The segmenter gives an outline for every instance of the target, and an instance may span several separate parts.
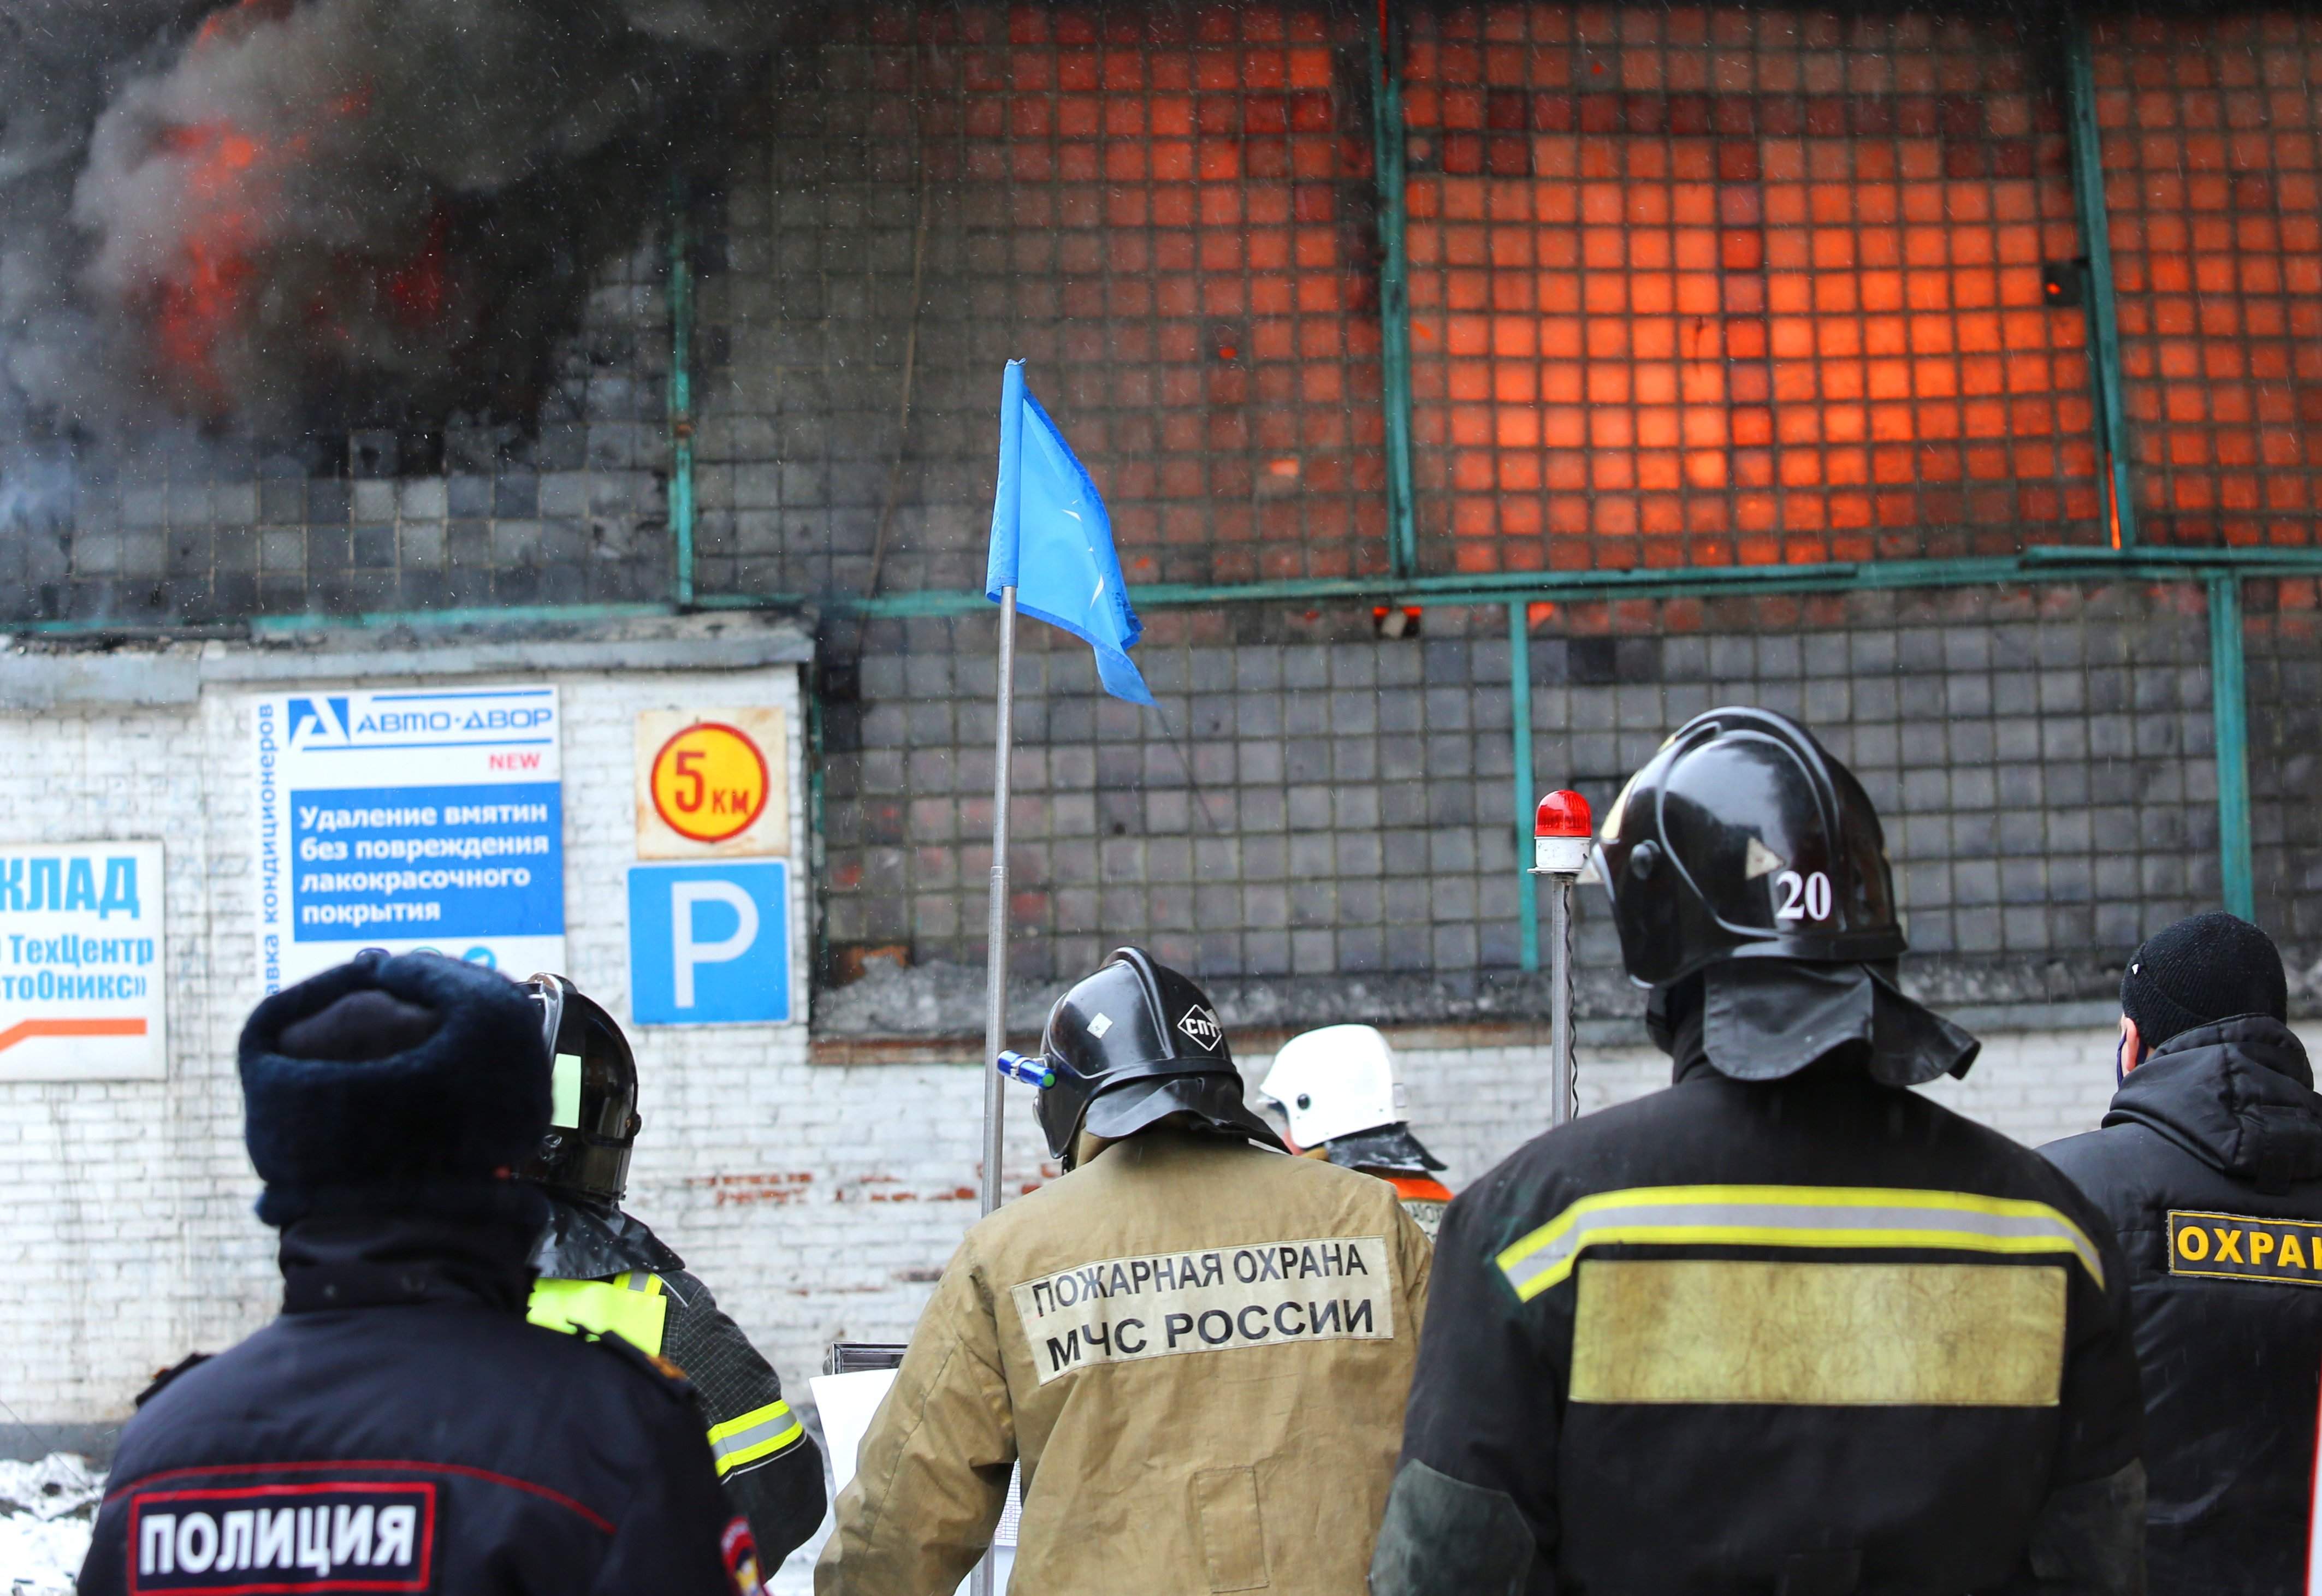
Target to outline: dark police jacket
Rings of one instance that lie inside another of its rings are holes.
[[[2159,1046],[2125,1081],[2098,1131],[2052,1145],[2044,1154],[2110,1216],[2128,1260],[2147,1412],[2148,1560],[2154,1592],[2282,1592],[2303,1588],[2322,1359],[2322,1107],[2301,1043],[2281,1023],[2249,1016],[2188,1031]]]
[[[1478,1592],[1780,1592],[1786,1595],[2135,1589],[2140,1407],[2123,1265],[2100,1214],[2037,1155],[1911,1091],[1877,1085],[1842,1052],[1782,1080],[1744,1084],[1713,1071],[1696,1045],[1671,1089],[1538,1137],[1453,1201],[1440,1236],[1398,1477],[1371,1580],[1376,1596],[1478,1596]]]
[[[304,1220],[283,1234],[286,1310],[272,1325],[152,1392],[124,1431],[78,1589],[87,1596],[176,1591],[421,1591],[570,1596],[619,1592],[734,1596],[727,1555],[746,1556],[746,1530],[732,1524],[688,1390],[633,1350],[533,1327],[523,1318],[531,1223],[489,1227],[431,1218]]]

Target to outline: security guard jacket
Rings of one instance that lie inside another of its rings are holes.
[[[688,1387],[622,1344],[554,1334],[526,1323],[526,1256],[536,1217],[511,1227],[407,1216],[392,1219],[304,1219],[284,1233],[285,1312],[272,1325],[151,1392],[123,1432],[78,1589],[87,1596],[209,1591],[407,1591],[531,1596],[727,1596],[757,1588],[746,1531],[720,1491]]]
[[[986,1548],[1019,1458],[1024,1501],[1010,1596],[1177,1596],[1203,1591],[1359,1592],[1389,1482],[1429,1272],[1428,1247],[1385,1181],[1213,1135],[1153,1128],[1110,1146],[1085,1166],[990,1215],[968,1233],[919,1320],[893,1387],[873,1421],[816,1576],[818,1596],[920,1596],[953,1590]]]
[[[2125,1081],[2098,1131],[2049,1145],[2045,1154],[2109,1215],[2127,1259],[2146,1409],[2149,1496],[2146,1544],[2152,1591],[2162,1595],[2278,1592],[2303,1588],[2318,1400],[2322,1390],[2322,1099],[2311,1089],[2311,1069],[2299,1037],[2271,1017],[2253,1016],[2199,1027],[2162,1044]]]
[[[604,1280],[541,1279],[534,1287],[527,1311],[532,1322],[552,1329],[617,1334],[648,1354],[659,1355],[681,1370],[698,1393],[718,1473],[736,1509],[746,1515],[764,1568],[771,1571],[815,1532],[824,1515],[827,1500],[820,1454],[784,1400],[778,1376],[699,1279],[680,1267],[626,1270]]]
[[[1844,1049],[1781,1080],[1743,1083],[1709,1068],[1696,1034],[1671,1090],[1577,1120],[1534,1140],[1453,1201],[1443,1227],[1400,1469],[1371,1582],[1375,1596],[1571,1592],[1928,1596],[1997,1591],[2125,1591],[2135,1588],[2140,1411],[2122,1263],[2101,1216],[2036,1155],[1910,1091],[1877,1084]]]

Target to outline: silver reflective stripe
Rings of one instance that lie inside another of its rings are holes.
[[[802,1427],[785,1402],[772,1403],[772,1416],[743,1428],[726,1434],[727,1426],[715,1427],[709,1433],[713,1459],[721,1475],[741,1462],[754,1460],[749,1455],[761,1451],[771,1456],[776,1448],[771,1444],[786,1441],[802,1432]]]
[[[1712,1245],[1785,1247],[1939,1249],[2010,1254],[2068,1252],[2078,1257],[2100,1289],[2105,1281],[2100,1258],[2086,1234],[2059,1210],[2040,1202],[1927,1190],[1752,1186],[1657,1187],[1602,1193],[1583,1199],[1497,1255],[1498,1265],[1521,1299],[1528,1300],[1570,1276],[1580,1254],[1590,1246],[1614,1245]]]
[[[651,1293],[654,1287],[654,1278],[649,1272],[629,1272],[624,1278],[628,1290],[643,1293]]]

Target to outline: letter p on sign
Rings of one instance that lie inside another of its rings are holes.
[[[730,862],[692,865],[636,865],[629,871],[629,928],[633,1017],[646,1025],[779,1023],[791,1018],[790,920],[786,862]]]

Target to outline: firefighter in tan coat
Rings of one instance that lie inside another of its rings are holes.
[[[1021,1462],[1024,1503],[1010,1596],[1174,1596],[1203,1591],[1360,1592],[1398,1449],[1429,1272],[1429,1245],[1385,1182],[1321,1162],[1282,1156],[1280,1140],[1249,1108],[1212,1008],[1193,982],[1130,947],[1065,994],[1047,1022],[1038,1114],[1050,1147],[1070,1172],[979,1222],[948,1264],[863,1446],[816,1575],[817,1596],[946,1596],[981,1557],[1001,1512],[1012,1464]]]

